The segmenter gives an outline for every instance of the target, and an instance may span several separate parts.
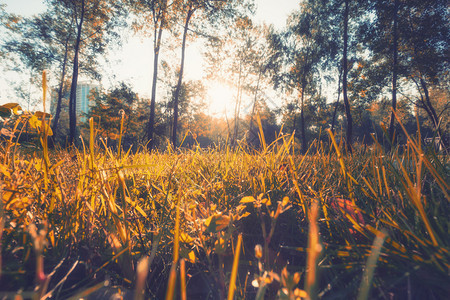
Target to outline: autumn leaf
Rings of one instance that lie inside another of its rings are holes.
[[[243,198],[242,198],[240,202],[241,203],[252,203],[257,200],[253,197],[251,196],[247,196]]]
[[[214,233],[220,231],[224,229],[229,225],[230,221],[230,217],[222,215],[222,213],[220,213],[212,216],[205,220],[206,232],[209,232]]]

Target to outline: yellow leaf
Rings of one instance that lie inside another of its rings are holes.
[[[247,197],[242,198],[240,202],[241,203],[254,203],[252,202],[256,201],[254,197],[250,196],[245,196]]]
[[[207,227],[209,227],[210,224],[213,217],[214,216],[211,216],[204,221],[204,225]]]
[[[297,287],[294,291],[294,294],[296,297],[307,298],[308,296],[307,292],[298,288]]]
[[[270,199],[266,198],[263,198],[261,202],[267,206],[271,206],[271,202]]]
[[[250,215],[250,212],[244,212],[246,213],[242,214],[240,218],[244,218]]]
[[[0,164],[0,173],[4,175],[8,178],[10,178],[10,172],[8,171],[8,167],[6,165]]]
[[[3,194],[3,198],[5,201],[9,201],[11,198],[13,194],[11,191],[4,191]]]
[[[55,239],[54,232],[52,229],[48,234],[49,239],[52,246],[53,247],[55,247]]]
[[[181,242],[189,244],[193,242],[193,238],[192,238],[187,234],[183,232],[180,235],[180,240]]]
[[[196,252],[193,251],[189,252],[188,257],[188,259],[191,263],[195,263],[196,262],[196,258],[195,253]]]
[[[136,201],[132,201],[127,195],[125,198],[126,202],[127,202],[133,206],[142,216],[146,218],[147,216],[147,214],[143,211],[141,207],[134,202]]]
[[[45,126],[44,124],[44,127],[47,134],[47,136],[52,136],[53,134],[52,130],[48,123],[44,122]]]
[[[207,228],[206,231],[209,232],[217,232],[221,230],[222,230],[228,226],[230,221],[230,217],[226,216],[223,216],[222,213],[218,213],[206,219],[204,223]]]
[[[47,118],[51,117],[51,115],[47,113],[39,111],[38,111],[34,113],[34,116],[39,117],[37,118],[42,119],[43,117]]]
[[[216,226],[217,224],[216,230],[219,231],[225,228],[229,225],[230,219],[231,218],[227,216],[223,216],[221,215],[217,217],[216,222]]]
[[[36,129],[41,126],[41,121],[34,115],[30,117],[28,121],[30,126],[34,129]]]

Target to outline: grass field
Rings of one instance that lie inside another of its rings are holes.
[[[49,130],[42,115],[22,116],[34,124],[40,141],[39,148],[29,149],[17,144],[18,132],[2,139],[0,153],[1,199],[0,216],[1,252],[0,295],[11,299],[30,298],[100,298],[116,292],[125,298],[194,299],[445,299],[449,292],[449,159],[420,144],[420,137],[409,137],[407,146],[386,152],[377,142],[370,148],[356,146],[353,154],[346,154],[329,131],[328,142],[314,142],[305,156],[296,153],[294,139],[291,135],[280,136],[272,145],[266,145],[261,132],[262,148],[257,150],[241,145],[233,149],[225,145],[214,149],[197,148],[148,152],[143,149],[134,153],[121,150],[105,149],[95,135],[95,127],[79,149],[49,149],[47,145]]]

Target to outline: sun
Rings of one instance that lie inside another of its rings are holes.
[[[212,115],[217,115],[228,114],[232,112],[234,108],[234,92],[232,87],[223,82],[219,81],[213,81],[208,85],[207,92],[207,98],[209,105],[209,113]]]

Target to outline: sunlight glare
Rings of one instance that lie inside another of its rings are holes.
[[[212,81],[208,86],[207,98],[209,105],[209,113],[212,115],[217,115],[225,113],[230,113],[233,108],[233,101],[234,95],[232,87],[222,82],[218,81]]]

